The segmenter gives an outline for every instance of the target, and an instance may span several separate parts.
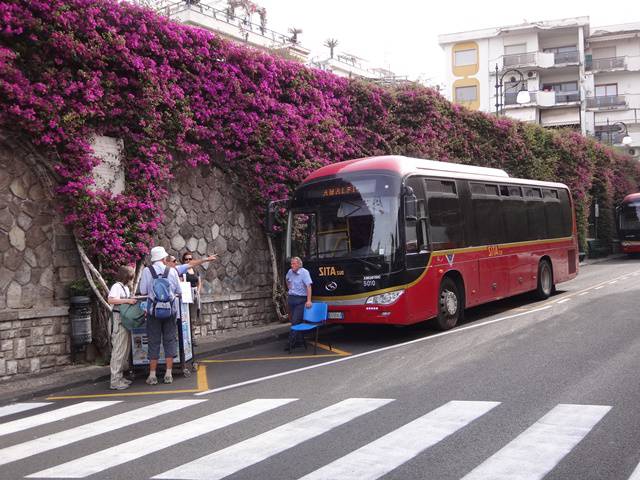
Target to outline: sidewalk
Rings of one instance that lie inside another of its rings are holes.
[[[67,365],[53,371],[49,371],[40,375],[32,375],[27,378],[12,379],[0,384],[0,405],[5,403],[28,400],[38,396],[45,396],[63,389],[76,387],[82,385],[104,381],[106,386],[110,375],[109,366],[100,366],[85,364]],[[289,331],[289,324],[279,323],[258,326],[248,329],[234,330],[211,337],[199,339],[195,351],[197,359],[245,348],[286,338]]]

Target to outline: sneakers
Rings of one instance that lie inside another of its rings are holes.
[[[164,383],[166,384],[170,384],[174,381],[173,380],[172,374],[165,374],[164,379]]]
[[[156,375],[152,376],[151,375],[147,378],[145,383],[149,385],[156,385],[158,382]]]
[[[132,381],[126,378],[122,378],[121,382],[127,385],[131,385],[132,383]]]
[[[126,383],[125,382],[121,380],[121,381],[115,383],[111,383],[110,385],[110,389],[115,390],[124,390],[128,388],[129,388],[130,384]]]

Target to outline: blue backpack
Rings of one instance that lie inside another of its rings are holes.
[[[170,268],[166,267],[162,275],[158,276],[153,266],[150,266],[149,269],[152,275],[153,279],[152,283],[153,299],[149,299],[148,306],[148,314],[158,319],[167,319],[174,315],[174,302],[175,296],[172,290],[171,284],[168,279]]]

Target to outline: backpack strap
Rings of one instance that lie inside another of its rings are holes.
[[[162,275],[163,278],[167,279],[170,271],[170,268],[167,266],[166,266],[164,271]]]
[[[147,267],[150,271],[151,275],[152,275],[153,279],[157,279],[158,277],[157,273],[154,268],[153,265],[151,265]]]

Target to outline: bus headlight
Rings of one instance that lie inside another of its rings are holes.
[[[404,290],[397,290],[399,291],[388,292],[383,294],[375,295],[370,297],[366,299],[366,304],[371,304],[388,305],[394,303],[404,292]]]

